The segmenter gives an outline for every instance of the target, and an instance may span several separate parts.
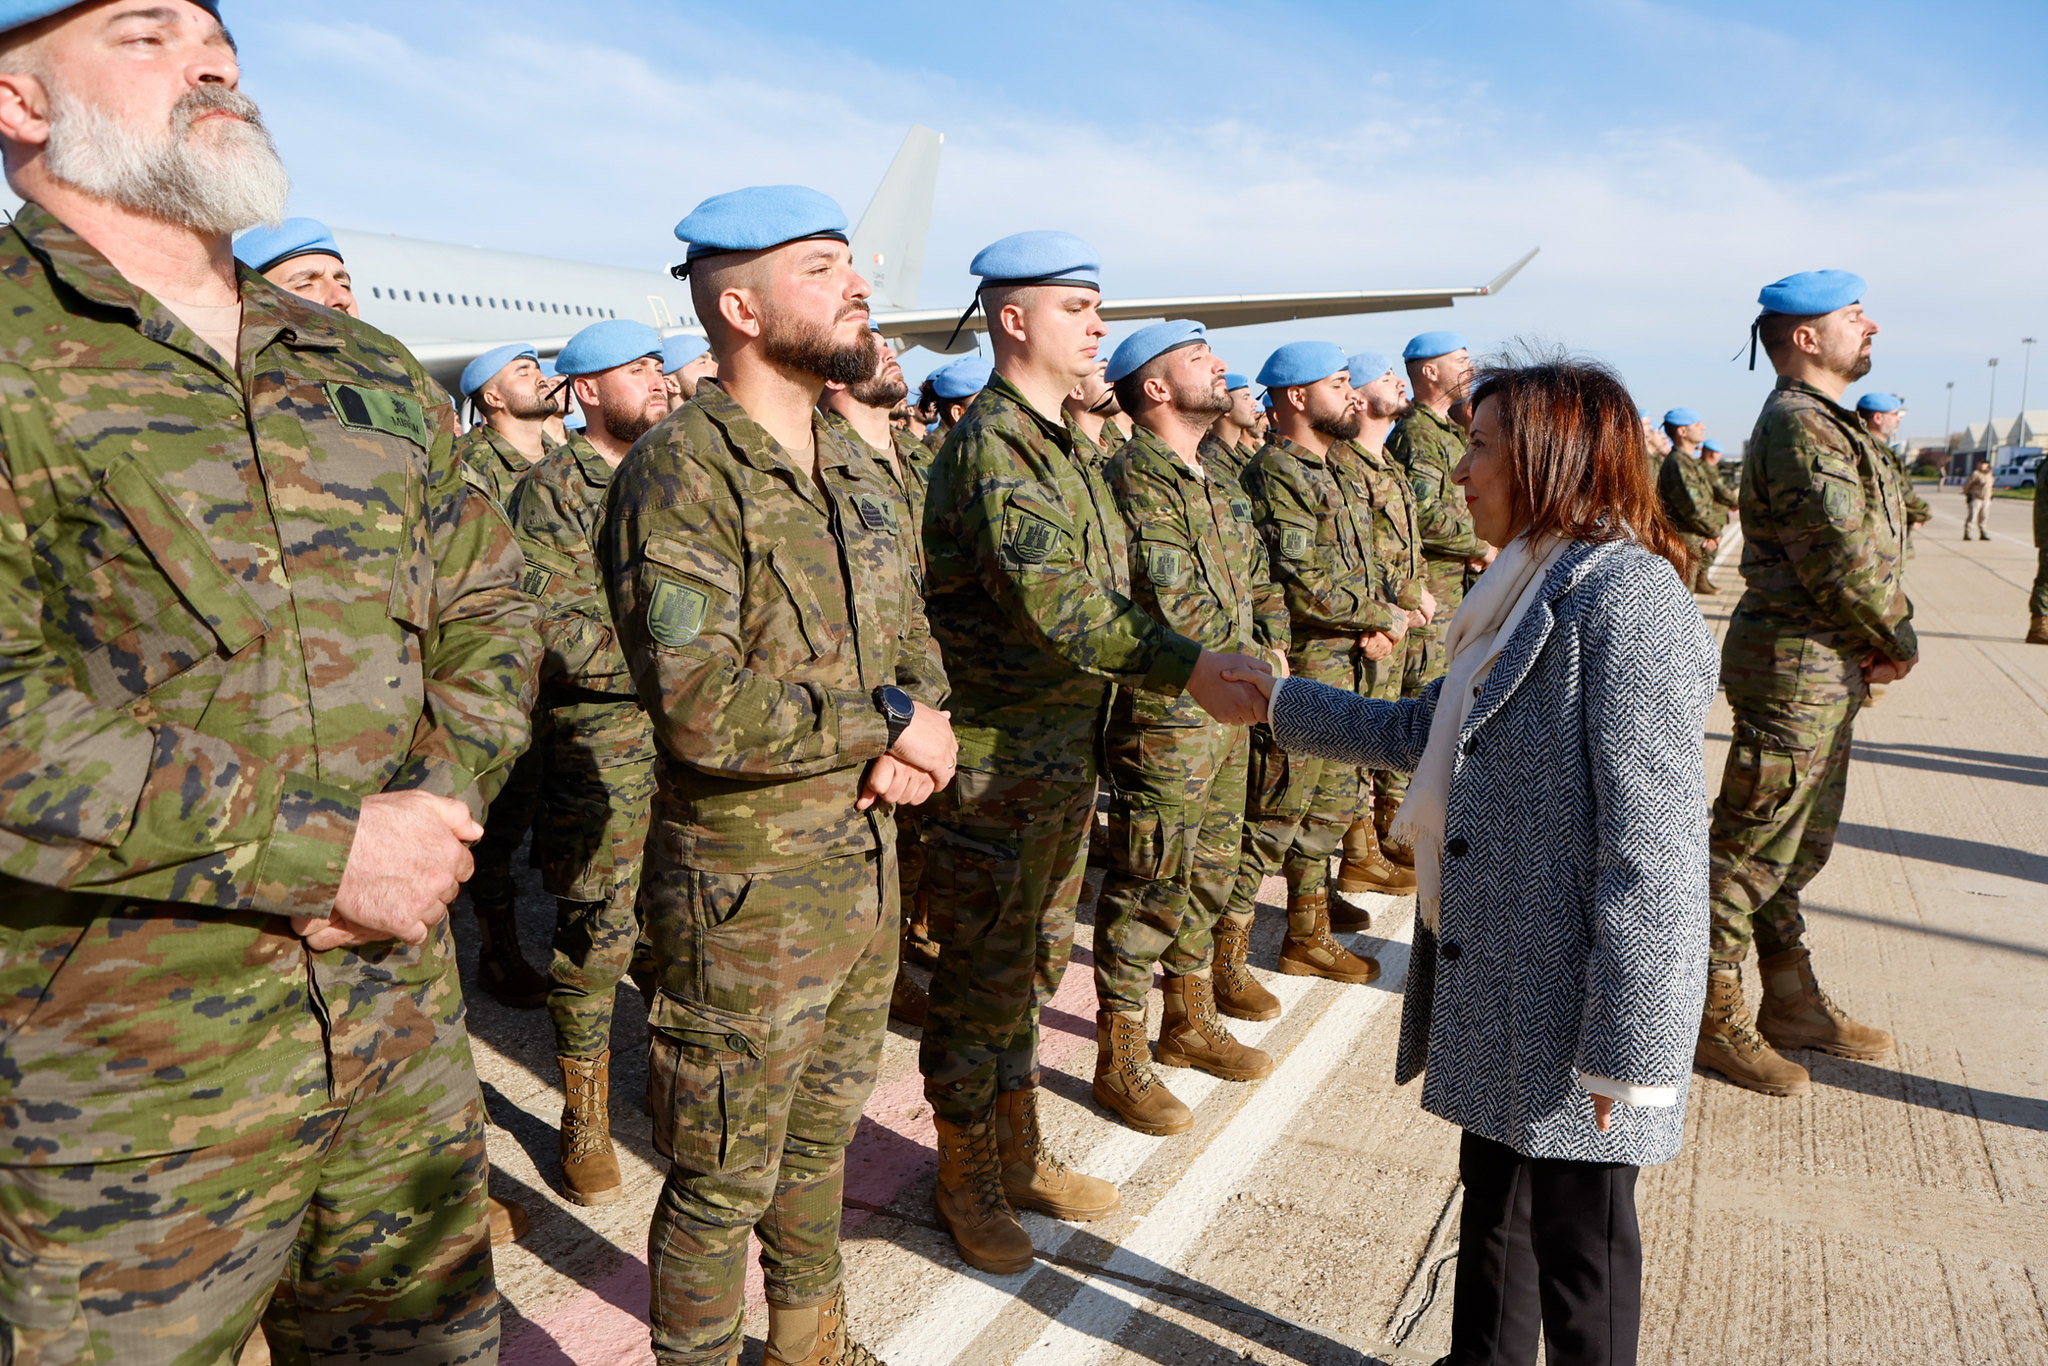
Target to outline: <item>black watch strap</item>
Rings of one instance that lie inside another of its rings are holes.
[[[892,748],[914,719],[914,700],[901,689],[892,685],[885,685],[876,689],[875,698],[878,708],[883,714],[887,728],[888,747]]]

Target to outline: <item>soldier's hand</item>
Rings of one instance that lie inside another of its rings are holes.
[[[1268,653],[1273,661],[1273,667],[1275,676],[1282,678],[1291,676],[1291,670],[1284,650],[1276,647],[1269,650]]]
[[[878,801],[900,806],[921,805],[939,788],[932,775],[886,754],[874,761],[864,782],[862,792],[856,804],[858,809],[867,810]]]
[[[1373,662],[1382,662],[1392,657],[1396,647],[1395,639],[1385,632],[1366,632],[1359,637],[1359,643],[1367,659]]]
[[[1425,587],[1422,591],[1422,603],[1421,610],[1425,624],[1433,622],[1438,609],[1438,603],[1433,594]]]
[[[1186,689],[1206,711],[1217,720],[1229,725],[1249,725],[1265,720],[1267,694],[1270,690],[1271,670],[1264,661],[1254,656],[1232,653],[1226,654],[1203,649]],[[1263,675],[1267,681],[1263,690],[1251,680],[1251,675]]]
[[[294,917],[292,922],[295,931],[305,939],[309,947],[318,952],[340,947],[359,947],[388,940],[391,936],[380,931],[371,930],[339,917],[316,919]]]
[[[1901,680],[1912,669],[1914,661],[1899,662],[1878,652],[1873,652],[1863,664],[1862,670],[1867,686],[1880,686]]]
[[[932,708],[921,702],[915,702],[913,720],[889,750],[887,755],[929,775],[938,787],[950,782],[956,766],[958,743],[950,725],[950,712]]]
[[[1706,538],[1702,543],[1703,553],[1712,554],[1718,550],[1719,542],[1718,538]]]
[[[421,791],[372,794],[364,799],[335,903],[335,919],[412,944],[423,944],[431,927],[443,919],[475,865],[464,842],[481,838],[483,832],[461,802]]]
[[[1234,668],[1225,670],[1223,676],[1226,681],[1248,685],[1257,690],[1263,699],[1269,700],[1278,680],[1274,675],[1253,670],[1239,670]],[[1263,710],[1260,719],[1264,719]]]

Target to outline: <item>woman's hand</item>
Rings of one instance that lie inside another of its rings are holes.
[[[1269,702],[1275,685],[1276,680],[1273,674],[1260,670],[1243,670],[1227,668],[1220,675],[1225,681],[1253,685]]]
[[[1596,1128],[1603,1134],[1612,1130],[1612,1111],[1614,1102],[1611,1098],[1600,1095],[1592,1096]]]

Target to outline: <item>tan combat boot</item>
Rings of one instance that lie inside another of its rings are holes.
[[[564,1076],[566,1099],[559,1139],[564,1198],[581,1206],[607,1205],[619,1199],[623,1193],[621,1174],[609,1132],[609,1049],[594,1059],[557,1058]]]
[[[1389,829],[1401,806],[1403,796],[1376,792],[1373,809],[1374,828],[1382,855],[1387,861],[1412,875],[1414,871],[1413,851],[1403,842],[1390,838]]]
[[[2041,615],[2037,614],[2030,617],[2030,628],[2025,639],[2025,643],[2048,645],[2048,615]]]
[[[1290,897],[1288,907],[1289,926],[1287,939],[1279,953],[1279,970],[1286,975],[1314,976],[1352,984],[1366,984],[1378,979],[1380,969],[1376,959],[1351,953],[1331,936],[1326,893],[1318,892],[1300,897]]]
[[[905,966],[900,964],[893,986],[889,1009],[889,1019],[921,1029],[927,1024],[930,1001],[928,992],[911,977]]]
[[[551,981],[525,961],[519,946],[514,902],[486,903],[473,900],[472,906],[478,923],[478,957],[479,979],[486,992],[502,1004],[514,1008],[535,1008],[544,1005],[552,985]]]
[[[939,956],[939,946],[932,937],[929,921],[929,893],[920,885],[910,902],[904,909],[901,934],[901,956],[903,960],[931,970],[937,967]]]
[[[1336,885],[1338,892],[1344,894],[1377,893],[1397,896],[1413,894],[1418,882],[1412,866],[1397,865],[1383,852],[1372,818],[1362,818],[1352,824],[1345,834]],[[1338,907],[1332,906],[1332,926],[1341,930],[1370,928],[1370,916],[1360,907],[1349,908],[1364,922],[1355,926],[1348,925]]]
[[[1216,1012],[1211,976],[1207,970],[1184,976],[1168,976],[1163,979],[1164,1012],[1156,1059],[1161,1066],[1195,1068],[1227,1080],[1250,1081],[1268,1077],[1274,1065],[1269,1054],[1235,1040]]]
[[[1809,1048],[1842,1057],[1868,1061],[1889,1058],[1894,1052],[1894,1037],[1887,1031],[1860,1024],[1849,1017],[1823,992],[1812,971],[1809,952],[1803,945],[1759,960],[1764,995],[1757,1014],[1757,1030],[1777,1049]]]
[[[531,1224],[523,1206],[516,1202],[492,1196],[487,1200],[487,1216],[491,1243],[494,1248],[511,1244],[525,1236]]]
[[[1739,973],[1715,971],[1710,974],[1699,1038],[1696,1045],[1695,1066],[1716,1072],[1732,1083],[1770,1096],[1804,1096],[1810,1092],[1810,1078],[1805,1068],[1781,1056],[1757,1033],[1747,1014]]]
[[[1013,1209],[1035,1209],[1058,1219],[1083,1222],[1103,1217],[1120,1207],[1120,1193],[1112,1183],[1077,1172],[1045,1147],[1039,1125],[1035,1086],[999,1092],[994,1119],[1004,1195]]]
[[[878,1357],[848,1336],[845,1296],[843,1286],[825,1303],[799,1308],[784,1307],[768,1301],[769,1318],[762,1366],[885,1366]]]
[[[1224,1014],[1241,1020],[1262,1021],[1277,1018],[1282,1010],[1279,1000],[1260,983],[1247,967],[1252,918],[1247,915],[1240,925],[1227,913],[1219,917],[1214,930],[1214,948],[1212,960],[1212,983],[1217,1006]]]
[[[975,1268],[995,1275],[1012,1275],[1030,1268],[1034,1257],[1031,1240],[1005,1197],[992,1107],[969,1123],[957,1124],[935,1114],[940,1163],[934,1190],[934,1206],[937,1217],[954,1239],[961,1258]]]
[[[1149,1135],[1164,1136],[1185,1132],[1192,1127],[1192,1112],[1159,1081],[1148,1050],[1146,1012],[1098,1011],[1098,1060],[1092,1088],[1095,1099],[1135,1130]]]

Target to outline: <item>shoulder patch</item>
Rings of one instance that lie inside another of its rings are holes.
[[[1050,522],[1030,514],[1013,511],[1008,539],[1010,550],[1022,564],[1043,564],[1049,560],[1064,538],[1060,530]]]
[[[1311,534],[1308,529],[1290,525],[1282,527],[1280,543],[1280,552],[1283,558],[1296,561],[1307,559],[1312,541]]]
[[[656,643],[669,648],[681,648],[694,640],[702,627],[709,600],[707,593],[688,585],[664,579],[657,584],[647,610],[647,627],[649,635]]]
[[[858,514],[862,522],[869,530],[879,532],[885,531],[893,533],[899,529],[893,500],[876,495],[862,493],[855,496],[853,500]]]
[[[412,396],[330,381],[325,385],[333,410],[344,427],[355,430],[377,431],[411,441],[423,448],[431,448],[431,436],[423,406]]]
[[[1249,523],[1253,521],[1253,511],[1251,503],[1248,498],[1232,498],[1229,505],[1232,516],[1239,522]]]
[[[1183,552],[1176,547],[1148,542],[1145,546],[1147,576],[1156,585],[1175,586],[1182,577],[1184,562]]]
[[[530,597],[538,598],[544,596],[554,576],[552,571],[529,563],[522,574],[521,591]]]

